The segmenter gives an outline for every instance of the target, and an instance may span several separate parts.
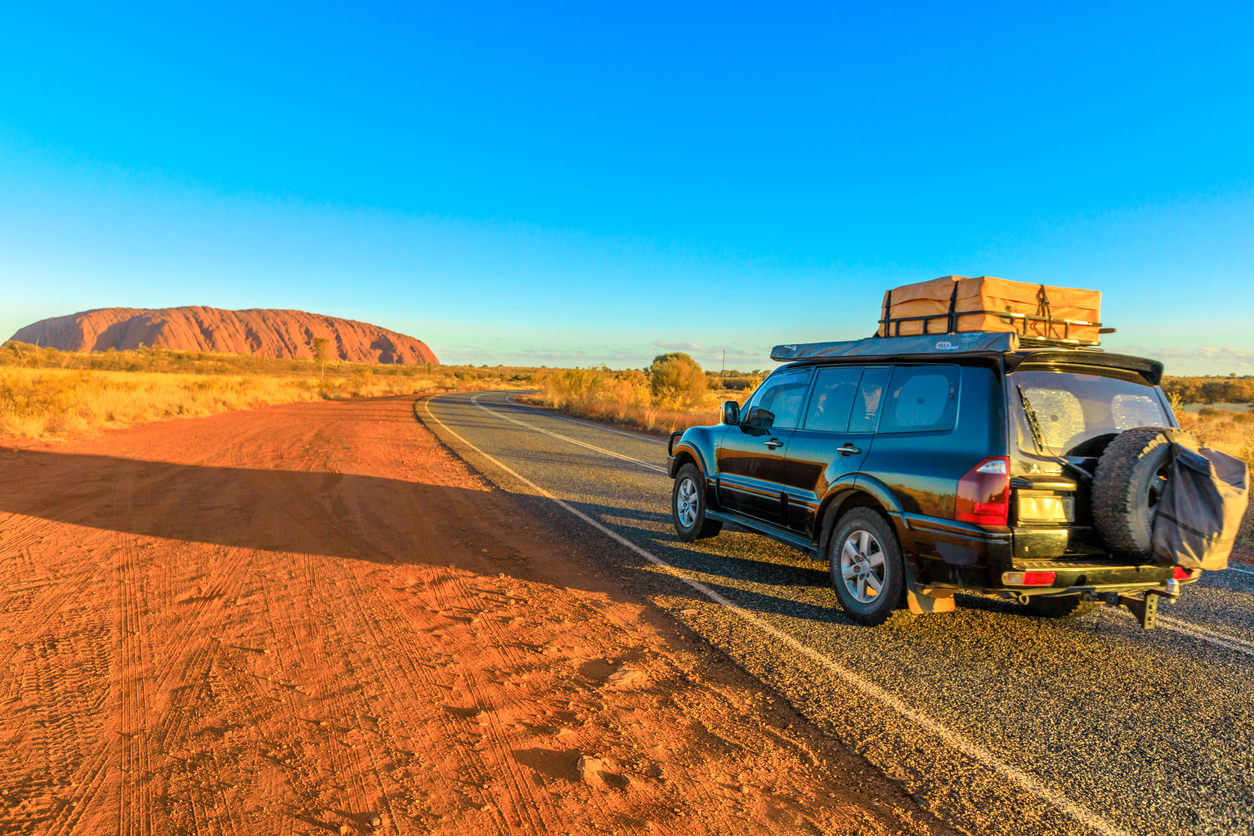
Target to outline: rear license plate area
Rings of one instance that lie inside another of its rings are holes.
[[[1074,500],[1072,496],[1046,492],[1018,491],[1016,503],[1017,519],[1019,523],[1032,524],[1069,524],[1074,522]]]

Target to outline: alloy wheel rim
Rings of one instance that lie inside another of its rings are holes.
[[[680,484],[677,496],[677,514],[681,525],[685,528],[690,528],[695,524],[697,513],[697,504],[698,500],[696,486],[692,479],[686,478]]]
[[[868,604],[877,600],[882,593],[885,585],[887,568],[883,548],[873,533],[864,529],[855,529],[845,540],[841,547],[839,564],[841,580],[847,593],[858,603]]]

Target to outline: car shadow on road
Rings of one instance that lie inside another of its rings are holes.
[[[508,572],[522,557],[519,544],[545,539],[542,533],[528,534],[530,520],[503,494],[476,486],[460,487],[354,473],[213,466],[0,446],[0,512],[29,516],[53,522],[152,538],[379,562],[447,565],[454,556],[466,566],[465,553],[470,550],[485,572]],[[0,552],[7,547],[0,526]]]
[[[459,567],[484,574],[504,574],[535,581],[519,545],[538,540],[549,553],[567,557],[575,546],[566,540],[569,517],[548,500],[535,496],[350,473],[242,468],[142,460],[111,456],[0,447],[0,511],[59,523],[152,538],[395,564],[446,566],[455,559]],[[833,620],[833,609],[797,601],[786,590],[828,586],[827,573],[817,564],[805,566],[696,549],[653,529],[620,524],[614,526],[675,568],[700,578],[707,586],[747,610],[827,622]],[[642,584],[665,582],[668,593],[699,599],[693,588],[669,578],[663,580],[652,563],[605,540],[616,556],[607,562],[599,545],[580,549],[592,559],[588,569],[611,569],[630,583],[620,589],[623,597],[638,597]],[[585,513],[659,523],[663,515],[587,504]],[[563,574],[561,584],[606,592],[605,578],[574,570]],[[7,545],[0,533],[0,553]]]

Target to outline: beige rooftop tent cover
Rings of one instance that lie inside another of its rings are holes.
[[[948,276],[892,289],[885,294],[878,336],[904,336],[975,331],[1014,331],[1023,336],[1096,344],[1099,338],[1101,293],[1096,291],[1019,282],[988,276],[975,277]]]

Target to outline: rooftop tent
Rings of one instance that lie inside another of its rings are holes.
[[[947,354],[1003,354],[1019,350],[1019,336],[1012,332],[969,332],[947,335],[870,338],[850,341],[783,345],[772,348],[771,359],[780,362],[824,358],[847,357],[888,357],[921,356],[934,357]]]

